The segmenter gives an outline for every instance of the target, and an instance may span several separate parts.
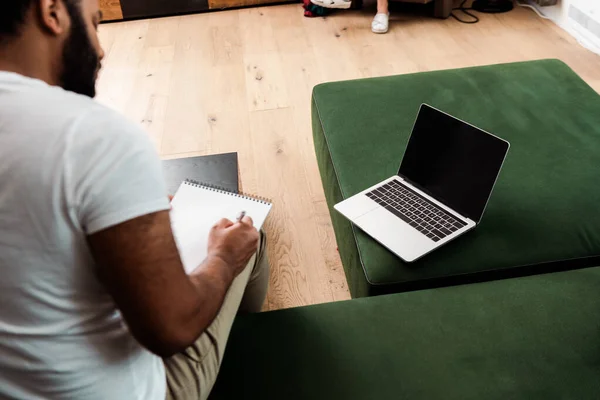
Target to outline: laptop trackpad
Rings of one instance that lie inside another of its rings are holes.
[[[355,224],[387,248],[398,255],[406,261],[411,261],[419,257],[426,252],[435,247],[435,243],[403,221],[388,211],[380,207],[356,219]]]
[[[337,210],[349,219],[354,220],[359,217],[366,214],[375,209],[381,208],[375,201],[361,194],[354,196],[347,200],[336,205],[335,204],[335,209]]]

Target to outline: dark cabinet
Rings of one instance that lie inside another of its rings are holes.
[[[209,9],[208,0],[121,0],[121,4],[124,18],[135,18],[161,16],[171,14],[188,13],[204,11]]]

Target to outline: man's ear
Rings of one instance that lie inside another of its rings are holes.
[[[63,0],[38,0],[39,7],[38,12],[39,23],[40,23],[42,29],[53,36],[60,36],[69,30],[70,24],[70,16]]]

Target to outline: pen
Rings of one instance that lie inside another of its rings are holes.
[[[236,217],[237,222],[241,222],[241,220],[245,217],[246,213],[246,211],[241,211],[237,217],[237,219]]]

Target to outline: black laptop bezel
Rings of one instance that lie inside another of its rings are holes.
[[[440,202],[458,214],[473,221],[477,224],[479,224],[486,210],[495,187],[497,183],[507,157],[511,145],[508,141],[484,130],[465,121],[455,117],[428,104],[422,103],[419,108],[419,111],[413,125],[412,131],[407,142],[405,152],[400,162],[397,175],[414,187],[422,191],[431,197]],[[489,193],[484,208],[479,216],[461,214],[456,210],[443,198],[441,196],[432,194],[431,192],[402,174],[400,173],[406,151],[410,142],[410,139],[415,132],[415,128],[424,108],[428,108],[433,111],[444,115],[469,126],[502,142],[506,144],[505,153],[491,189]]]

